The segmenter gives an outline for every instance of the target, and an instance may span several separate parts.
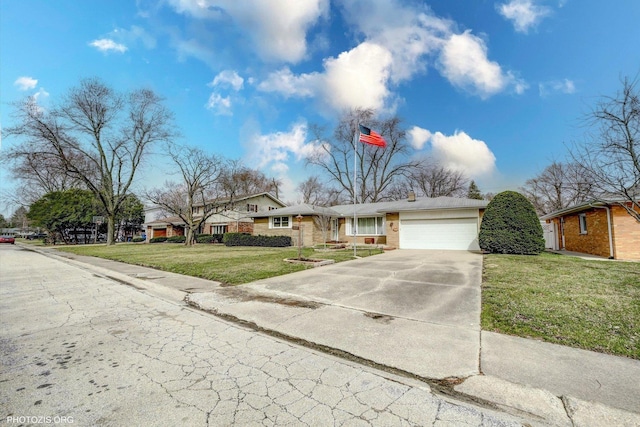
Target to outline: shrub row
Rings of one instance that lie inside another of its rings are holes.
[[[223,234],[198,234],[196,237],[196,242],[199,243],[222,243],[223,239]]]
[[[186,236],[182,235],[177,235],[175,236],[174,236],[167,238],[166,242],[169,243],[184,243],[186,240]]]
[[[161,236],[163,237],[155,237],[150,239],[150,243],[158,243],[165,242],[167,241],[167,237]]]
[[[290,236],[264,236],[262,235],[254,236],[247,233],[224,233],[223,243],[227,246],[248,246],[271,247],[288,247],[292,245],[292,241]]]
[[[140,237],[134,237],[132,240],[132,242],[136,243],[140,242],[144,242],[145,240],[144,238]]]

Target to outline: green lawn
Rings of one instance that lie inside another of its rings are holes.
[[[539,256],[487,255],[484,261],[482,300],[482,329],[524,337],[534,338],[569,346],[640,359],[640,263],[587,260],[561,255],[544,253]]]
[[[179,244],[128,244],[124,243],[112,246],[100,245],[59,246],[59,250],[77,254],[93,256],[156,268],[162,270],[218,281],[228,285],[236,285],[260,279],[281,275],[306,269],[304,265],[286,263],[283,259],[297,257],[297,248],[228,247],[220,245],[201,244],[190,247]],[[315,252],[311,249],[303,248],[302,257],[326,259],[333,259],[337,262],[353,259],[353,250],[339,250],[327,252]],[[358,256],[367,256],[381,253],[381,249],[358,249]]]

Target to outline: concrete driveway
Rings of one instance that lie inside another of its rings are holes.
[[[364,359],[389,366],[428,378],[465,377],[479,373],[481,280],[482,258],[479,254],[462,251],[400,250],[370,257],[263,280],[236,287],[220,288],[212,292],[190,294],[189,303],[225,316],[253,323],[259,327],[294,338],[337,349]]]

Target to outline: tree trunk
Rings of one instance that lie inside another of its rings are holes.
[[[192,246],[195,242],[195,234],[192,228],[190,227],[185,227],[185,234],[186,232],[185,239],[185,246]]]
[[[112,214],[107,217],[107,223],[108,227],[107,232],[107,240],[106,244],[109,245],[114,245],[115,243],[115,238],[114,240],[115,232],[115,215]]]

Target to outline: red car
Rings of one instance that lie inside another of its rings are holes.
[[[0,243],[6,243],[15,244],[15,238],[11,236],[0,236]]]

